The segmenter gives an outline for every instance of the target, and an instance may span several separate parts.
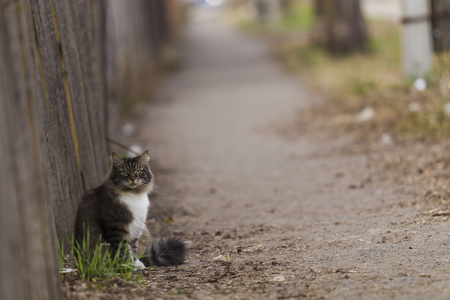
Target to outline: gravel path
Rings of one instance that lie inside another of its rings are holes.
[[[375,154],[351,150],[352,137],[332,137],[324,132],[295,130],[295,121],[299,111],[320,100],[297,79],[285,75],[262,43],[240,35],[218,21],[211,11],[197,11],[180,45],[183,64],[181,70],[166,80],[157,101],[151,103],[143,113],[145,117],[137,139],[150,149],[154,171],[160,190],[152,199],[151,229],[157,235],[167,231],[182,236],[193,242],[189,262],[181,267],[151,269],[147,274],[150,288],[142,293],[156,298],[233,299],[289,299],[293,298],[366,299],[441,299],[450,298],[449,244],[450,240],[445,222],[431,218],[418,203],[420,197],[411,192],[413,187],[395,184],[396,172],[382,173]]]

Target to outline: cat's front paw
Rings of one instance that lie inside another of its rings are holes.
[[[140,270],[145,269],[145,265],[138,259],[134,260],[132,264],[135,268]]]

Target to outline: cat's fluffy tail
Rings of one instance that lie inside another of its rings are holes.
[[[146,254],[146,258],[143,260],[146,266],[166,266],[179,265],[184,263],[187,254],[188,246],[187,244],[188,243],[177,237],[165,237],[155,241],[147,247]]]

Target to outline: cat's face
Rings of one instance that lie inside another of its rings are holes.
[[[149,193],[152,189],[153,185],[153,175],[150,169],[149,164],[150,158],[147,150],[139,156],[131,158],[124,158],[114,153],[111,155],[112,163],[112,169],[109,176],[118,191],[124,192],[141,193],[145,192]]]

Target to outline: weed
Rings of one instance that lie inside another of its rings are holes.
[[[67,257],[64,252],[64,241],[62,241],[62,242],[59,246],[59,242],[58,244],[59,250],[58,248],[59,259],[59,263],[61,275],[61,280],[65,279],[64,278],[64,274],[62,271],[64,270],[67,259]]]
[[[77,270],[76,274],[80,279],[95,282],[110,278],[119,277],[125,280],[130,280],[141,284],[145,286],[145,282],[141,275],[135,271],[130,255],[124,254],[121,249],[126,248],[125,241],[120,243],[118,249],[115,253],[110,249],[109,244],[98,242],[92,250],[89,244],[89,230],[84,238],[81,245],[73,238],[69,241],[70,247],[70,256],[66,256],[64,252],[64,243],[61,244],[59,250],[59,259],[61,271],[66,265]]]

